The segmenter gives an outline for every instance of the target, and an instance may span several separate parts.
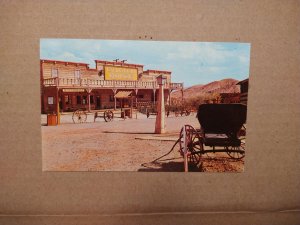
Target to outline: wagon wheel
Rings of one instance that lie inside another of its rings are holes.
[[[110,110],[106,110],[104,113],[104,120],[107,122],[109,122],[113,120],[114,115],[112,111]]]
[[[178,117],[180,113],[178,112],[180,111],[175,111],[175,117]]]
[[[186,143],[188,153],[188,157],[189,161],[197,165],[200,161],[201,157],[201,151],[203,151],[203,146],[202,139],[198,132],[191,126],[189,125],[185,125],[184,128],[181,129],[180,134],[180,143],[179,141],[180,147],[180,153],[183,157],[184,153],[184,133],[185,131]]]
[[[87,118],[87,116],[86,112],[80,109],[78,110],[77,110],[73,113],[72,117],[73,123],[82,123],[86,122]]]
[[[241,142],[240,146],[236,146],[234,147],[232,146],[226,147],[227,152],[226,153],[231,157],[229,158],[237,159],[241,159],[245,157],[245,139],[242,139]]]
[[[241,159],[245,157],[245,140],[246,132],[246,128],[243,124],[243,126],[240,130],[237,135],[241,142],[240,146],[234,147],[226,147],[227,153],[231,158],[236,159]],[[239,152],[232,152],[234,151],[241,151]]]

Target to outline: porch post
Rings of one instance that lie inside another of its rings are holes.
[[[169,106],[171,106],[171,95],[172,89],[169,89],[169,97],[168,95],[169,99]]]
[[[116,99],[115,94],[116,96],[117,89],[112,89],[114,94],[114,110],[116,110]]]
[[[59,88],[57,88],[56,97],[56,101],[57,107],[56,105],[57,119],[57,125],[61,124],[60,123],[60,114],[59,99]]]
[[[87,89],[88,95],[88,112],[92,111],[91,110],[90,97],[91,95],[90,94],[92,90],[93,89]]]
[[[136,96],[135,101],[136,107],[137,109],[137,97],[138,89],[135,89],[135,98]]]
[[[156,99],[155,92],[156,94],[156,89],[154,87],[153,91],[154,101],[153,100],[154,106],[154,108],[156,103]]]

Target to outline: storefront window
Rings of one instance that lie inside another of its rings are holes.
[[[114,97],[115,96],[111,95],[109,97],[110,102],[114,102]]]
[[[58,69],[56,68],[52,68],[51,75],[52,78],[54,78],[58,77]]]
[[[94,104],[94,96],[92,94],[90,97],[90,104]]]
[[[81,104],[81,96],[77,96],[77,104]]]
[[[87,102],[87,96],[83,96],[82,104],[86,104]]]
[[[64,97],[65,103],[66,105],[70,104],[70,100],[68,95],[65,95]]]
[[[48,105],[53,105],[54,103],[54,97],[48,97]]]
[[[75,70],[75,79],[80,79],[81,77],[80,70]]]

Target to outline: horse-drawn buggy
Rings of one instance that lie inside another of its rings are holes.
[[[197,116],[200,125],[199,129],[195,128],[190,125],[184,125],[180,132],[179,140],[180,152],[184,158],[185,164],[185,170],[187,170],[189,163],[199,164],[201,158],[204,154],[220,152],[226,152],[230,158],[239,160],[245,156],[245,141],[246,129],[244,125],[246,122],[246,112],[247,108],[246,105],[240,104],[203,104],[199,106]],[[209,146],[211,149],[204,149]]]

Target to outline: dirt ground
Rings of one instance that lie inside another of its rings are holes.
[[[152,161],[170,151],[178,138],[181,127],[185,124],[189,124],[196,128],[200,127],[195,115],[179,117],[172,115],[166,120],[168,134],[158,135],[153,134],[155,123],[155,115],[148,118],[142,114],[138,114],[138,119],[115,119],[111,122],[104,122],[103,118],[98,118],[94,124],[93,119],[93,114],[89,114],[86,123],[78,124],[72,124],[71,114],[66,114],[61,116],[62,125],[54,126],[45,126],[46,120],[46,115],[42,115],[42,145],[43,171],[140,171],[144,172],[151,171],[165,171],[182,172],[184,169],[183,159],[179,153],[179,145],[177,144],[172,152],[158,161],[154,163]],[[226,153],[211,153],[202,155],[201,162],[197,165],[190,163],[189,171],[216,172],[242,172],[244,168],[244,161],[231,159]]]

